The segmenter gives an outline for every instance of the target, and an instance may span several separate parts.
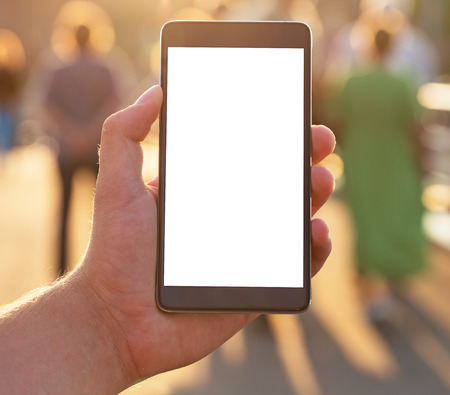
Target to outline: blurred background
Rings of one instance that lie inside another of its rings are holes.
[[[313,30],[313,122],[331,125],[339,139],[336,151],[326,162],[336,177],[336,191],[328,204],[317,214],[328,222],[335,248],[324,270],[313,279],[313,301],[310,311],[299,316],[262,316],[208,357],[194,365],[149,379],[123,392],[127,394],[406,394],[450,394],[450,173],[450,2],[446,0],[191,0],[77,1],[48,0],[44,3],[21,0],[0,0],[0,304],[11,302],[29,290],[49,282],[80,262],[87,244],[96,171],[95,149],[102,118],[133,101],[159,78],[159,30],[167,20],[178,19],[297,20],[307,22]],[[153,178],[157,173],[158,130],[156,124],[145,142],[144,178]],[[351,168],[365,169],[355,188]],[[364,260],[365,247],[375,252]],[[375,215],[360,217],[360,209]],[[404,184],[419,186],[414,189],[402,189]],[[392,184],[383,183],[394,173]],[[417,199],[419,209],[409,209]],[[379,228],[370,225],[380,219]]]

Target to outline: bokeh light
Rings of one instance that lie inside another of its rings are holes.
[[[337,153],[333,153],[323,160],[320,164],[330,169],[330,170],[333,174],[336,180],[337,181],[341,179],[343,175],[344,171],[344,164],[342,159]]]
[[[435,211],[450,211],[450,185],[442,184],[433,184],[426,187],[423,192],[422,196],[422,200],[424,205],[428,210]]]
[[[11,31],[7,29],[0,29],[0,67],[6,68],[12,71],[16,71],[20,69],[24,66],[25,60],[25,55],[23,47],[21,41],[17,35]]]
[[[57,56],[62,60],[69,61],[76,55],[76,44],[74,36],[74,31],[78,25],[86,25],[90,30],[90,42],[92,50],[99,54],[106,54],[113,46],[115,38],[115,34],[111,20],[107,13],[99,6],[88,1],[81,0],[77,0],[66,3],[61,9],[55,21],[53,34],[51,40],[52,47]]]
[[[419,90],[417,95],[419,103],[424,107],[428,109],[433,110],[450,111],[450,84],[442,83],[427,83],[422,86]]]

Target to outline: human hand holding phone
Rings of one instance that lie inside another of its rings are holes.
[[[85,257],[75,270],[52,286],[39,290],[11,306],[5,306],[0,313],[0,349],[6,362],[0,370],[1,391],[7,393],[118,393],[139,380],[195,362],[214,350],[256,316],[243,314],[179,314],[165,313],[158,308],[155,298],[156,244],[158,179],[145,183],[142,178],[143,153],[140,144],[145,138],[158,115],[162,100],[162,89],[157,86],[149,90],[133,105],[111,116],[104,124],[100,154],[100,167],[94,205],[93,229]],[[326,226],[322,221],[314,220],[312,226],[312,274],[319,270],[330,252],[331,244]],[[323,204],[333,189],[333,178],[329,170],[314,166],[312,173],[312,204],[315,211]],[[312,127],[312,159],[315,164],[331,152],[334,146],[334,136],[325,126]],[[196,185],[199,181],[193,174],[185,193],[196,194]],[[271,186],[272,180],[267,180],[267,187]],[[228,186],[232,188],[232,180],[228,180]]]
[[[94,227],[88,253],[81,269],[90,280],[92,297],[109,313],[103,314],[107,319],[106,326],[116,334],[112,337],[119,341],[118,350],[124,350],[123,357],[131,376],[135,380],[189,364],[208,354],[257,316],[245,314],[179,314],[165,313],[158,308],[155,298],[156,245],[157,239],[156,231],[158,187],[158,179],[145,184],[141,177],[142,151],[140,144],[146,136],[160,109],[162,98],[161,88],[157,85],[144,94],[136,104],[112,116],[105,124],[100,152],[100,171],[97,186],[94,214]],[[316,273],[324,263],[331,249],[331,243],[325,222],[315,219],[312,224],[312,274]],[[334,182],[332,174],[325,168],[313,166],[311,195],[313,208],[316,212],[333,190]],[[333,151],[335,143],[334,134],[324,126],[313,126],[311,131],[312,145],[312,162],[316,164]],[[200,181],[192,174],[186,194],[196,195],[196,184]],[[232,180],[228,180],[228,187],[233,188]],[[268,187],[272,186],[272,180],[267,180]]]

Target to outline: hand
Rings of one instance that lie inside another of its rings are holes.
[[[240,314],[170,314],[159,311],[155,299],[155,281],[157,230],[157,179],[145,184],[141,177],[143,156],[140,143],[145,138],[158,115],[162,101],[162,91],[158,85],[148,91],[133,105],[111,116],[104,124],[100,152],[100,165],[94,207],[93,228],[89,248],[83,263],[73,276],[91,306],[99,312],[98,318],[109,332],[115,349],[122,364],[122,381],[125,387],[140,379],[189,364],[207,355],[253,319],[256,315]],[[315,219],[312,224],[312,235],[313,273],[318,272],[332,248],[325,222]],[[330,172],[322,167],[314,166],[312,173],[312,196],[314,213],[324,204],[333,189],[334,180]],[[313,156],[314,165],[333,151],[334,145],[334,135],[325,126],[316,126],[312,128]],[[192,179],[192,190],[185,193],[195,193],[195,179]]]
[[[312,182],[312,189],[311,193],[312,199],[312,215],[314,216],[327,200],[334,190],[334,177],[329,169],[317,164],[334,151],[336,141],[334,135],[328,127],[322,126],[312,126],[312,162],[313,166],[311,170]],[[332,245],[330,240],[328,227],[323,220],[316,218],[311,222],[312,230],[312,256],[311,269],[313,277],[319,271],[325,262],[331,251]]]

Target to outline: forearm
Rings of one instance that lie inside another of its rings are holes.
[[[89,301],[89,291],[79,285],[79,276],[77,273],[62,282],[48,288],[40,290],[1,311],[0,318],[0,393],[17,394],[31,393],[40,394],[88,394],[115,394],[129,384],[124,365],[118,357],[114,342],[99,313]]]

